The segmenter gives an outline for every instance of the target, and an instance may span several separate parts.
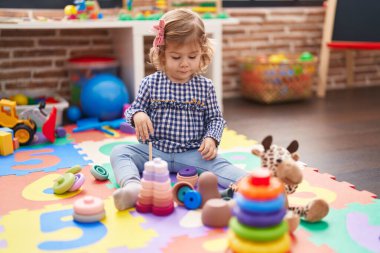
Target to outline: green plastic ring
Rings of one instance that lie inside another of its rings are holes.
[[[80,165],[75,165],[73,166],[64,173],[69,173],[76,174],[80,172],[81,172],[82,169]]]
[[[91,169],[90,171],[93,176],[98,180],[103,181],[107,180],[109,176],[109,174],[106,169],[101,166],[97,165],[94,165]]]
[[[232,217],[229,223],[230,228],[236,233],[236,235],[241,238],[252,241],[257,241],[264,242],[273,241],[278,239],[288,232],[288,226],[287,222],[283,221],[279,224],[275,226],[263,228],[251,227],[246,226],[239,223],[236,217]]]
[[[55,181],[55,182],[53,186],[53,190],[55,194],[62,194],[68,191],[72,186],[75,182],[75,175],[72,173],[66,173],[62,175]]]

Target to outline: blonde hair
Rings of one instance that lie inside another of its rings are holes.
[[[213,49],[210,40],[205,33],[204,23],[198,14],[190,10],[184,9],[175,9],[164,14],[161,19],[165,21],[164,36],[164,45],[157,46],[153,46],[150,50],[149,56],[150,62],[158,70],[165,71],[165,61],[164,63],[165,49],[167,43],[173,42],[178,44],[191,43],[199,43],[201,50],[201,59],[199,73],[205,72],[212,59],[213,53]]]

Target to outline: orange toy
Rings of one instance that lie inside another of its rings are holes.
[[[36,131],[36,125],[34,121],[28,118],[26,119],[20,119],[16,112],[16,102],[5,99],[0,99],[0,127],[5,127],[12,128],[14,132],[14,136],[19,140],[20,145],[26,145],[30,144],[33,140],[34,135]]]
[[[233,209],[234,217],[230,219],[229,223],[228,244],[230,249],[234,252],[251,252],[282,253],[289,252],[291,247],[291,242],[288,230],[288,224],[284,219],[286,211],[285,206],[285,201],[282,183],[276,178],[271,178],[270,170],[264,169],[253,171],[249,176],[248,175],[240,185],[235,197],[237,205]],[[251,194],[253,192],[259,192],[260,194]],[[265,194],[267,189],[270,194]],[[243,186],[244,192],[240,187]],[[277,191],[277,195],[273,193]]]

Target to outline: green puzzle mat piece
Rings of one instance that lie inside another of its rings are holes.
[[[338,210],[336,209],[331,209],[328,215],[323,221],[316,223],[301,222],[301,228],[309,231],[311,235],[309,239],[317,245],[321,245],[326,244],[337,252],[346,253],[348,252],[353,253],[380,252],[380,242],[379,238],[380,234],[380,199],[374,199],[374,203],[365,205],[357,203],[351,203],[347,205],[347,208]],[[369,219],[367,224],[362,223],[353,228],[359,232],[350,234],[347,228],[350,226],[352,230],[352,223],[354,223],[354,217],[365,217]],[[352,237],[359,234],[363,235],[356,238]],[[372,243],[367,242],[372,240]]]

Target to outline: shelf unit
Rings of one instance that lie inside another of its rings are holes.
[[[191,9],[196,12],[201,14],[206,13],[211,13],[216,14],[221,13],[222,9],[222,5],[221,0],[167,0],[167,5],[169,10],[181,7],[182,8],[187,8]]]
[[[137,95],[141,80],[145,77],[144,47],[144,36],[154,36],[151,29],[158,21],[136,21],[98,20],[90,20],[88,21],[55,21],[43,22],[35,21],[12,23],[4,24],[0,24],[0,30],[5,29],[22,29],[26,30],[33,29],[110,29],[116,54],[121,67],[121,77],[126,84],[130,93],[134,97]],[[206,32],[214,39],[214,58],[205,76],[213,81],[215,88],[219,106],[223,109],[222,99],[223,95],[222,88],[222,28],[223,24],[237,24],[239,20],[231,19],[217,19],[205,20],[205,26]]]

